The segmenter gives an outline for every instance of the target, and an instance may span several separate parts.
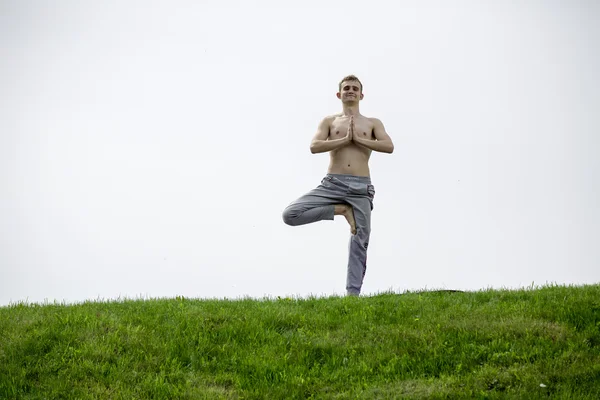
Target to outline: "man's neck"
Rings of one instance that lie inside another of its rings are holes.
[[[357,104],[350,104],[352,105],[347,104],[343,104],[343,113],[345,116],[356,115],[360,115],[359,109],[359,105]]]

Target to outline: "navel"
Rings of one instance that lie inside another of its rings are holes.
[[[339,129],[337,132],[336,130],[336,135],[339,134]]]
[[[362,134],[366,136],[366,132],[362,132],[364,133]]]

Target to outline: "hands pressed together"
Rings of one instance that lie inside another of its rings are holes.
[[[351,142],[357,138],[356,133],[354,127],[355,127],[354,122],[354,117],[355,116],[351,115],[350,120],[345,138],[346,143],[350,143]]]

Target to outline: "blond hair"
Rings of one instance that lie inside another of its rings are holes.
[[[347,75],[340,81],[338,86],[338,90],[341,91],[341,87],[343,82],[348,81],[355,81],[359,82],[361,89],[361,94],[363,90],[363,85],[361,81],[354,75]]]

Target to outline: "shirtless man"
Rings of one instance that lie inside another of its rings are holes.
[[[366,270],[367,251],[371,228],[371,214],[375,192],[374,187],[371,182],[368,162],[372,151],[387,153],[393,153],[394,145],[380,120],[363,116],[359,111],[359,103],[363,98],[363,85],[356,76],[350,75],[343,78],[339,84],[337,96],[342,101],[342,112],[322,118],[310,145],[310,150],[312,154],[330,152],[330,161],[327,173],[318,186],[288,205],[283,212],[282,216],[285,223],[292,226],[302,225],[323,220],[333,220],[335,215],[344,216],[350,225],[351,236],[349,243],[346,289],[346,294],[359,296]]]

